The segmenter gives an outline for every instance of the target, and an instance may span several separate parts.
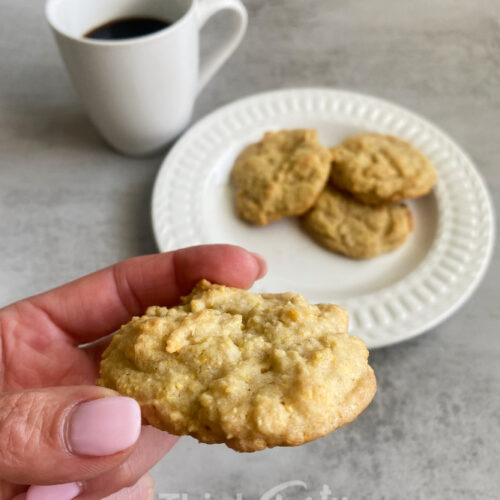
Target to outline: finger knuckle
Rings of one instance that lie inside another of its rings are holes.
[[[38,399],[35,393],[27,392],[7,395],[0,399],[0,437],[3,452],[0,456],[0,460],[6,468],[15,468],[19,465],[28,466],[28,462],[39,458],[38,452],[42,447],[45,413],[38,403]]]

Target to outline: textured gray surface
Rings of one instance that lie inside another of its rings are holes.
[[[380,388],[372,405],[357,421],[325,438],[296,449],[278,449],[242,456],[220,446],[203,446],[186,437],[153,471],[159,493],[188,493],[188,499],[203,498],[206,491],[214,499],[257,499],[272,487],[289,480],[304,480],[309,488],[290,488],[281,494],[287,499],[319,499],[322,486],[327,484],[338,499],[500,499],[500,413],[499,254],[495,252],[489,272],[475,295],[459,312],[431,333],[401,345],[372,352],[372,360]],[[247,0],[250,25],[244,44],[203,93],[197,105],[195,119],[236,98],[259,91],[292,86],[323,85],[354,90],[386,98],[421,113],[453,136],[475,160],[497,204],[500,200],[500,7],[498,0],[369,0]],[[32,293],[38,292],[126,257],[155,250],[149,222],[149,198],[160,157],[132,161],[106,148],[83,114],[70,87],[43,16],[42,1],[2,0],[0,25],[0,301],[2,305]],[[208,45],[221,22],[212,22],[204,42]]]

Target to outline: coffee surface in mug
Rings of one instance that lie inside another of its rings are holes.
[[[87,32],[84,36],[85,38],[105,40],[120,40],[134,38],[148,35],[170,26],[172,23],[166,20],[144,17],[134,17],[132,18],[126,18],[116,19],[94,28]]]

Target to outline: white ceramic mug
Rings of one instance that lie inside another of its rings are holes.
[[[184,129],[190,120],[195,99],[199,92],[237,47],[246,31],[247,13],[240,0],[47,0],[46,15],[75,88],[92,121],[108,142],[119,151],[132,155],[145,155],[161,150]],[[83,37],[91,30],[112,20],[132,17],[149,17],[169,21],[172,25],[146,36],[121,40],[98,40]],[[222,9],[231,9],[235,22],[216,50],[199,65],[199,31],[211,16]]]

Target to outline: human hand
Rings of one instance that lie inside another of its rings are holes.
[[[132,258],[45,293],[15,303],[0,310],[0,500],[68,500],[76,497],[80,500],[89,500],[107,498],[115,500],[149,500],[155,497],[151,478],[147,472],[175,443],[178,438],[151,426],[141,426],[140,406],[132,399],[119,396],[115,391],[93,385],[98,376],[100,355],[110,339],[105,339],[83,349],[78,345],[96,341],[116,330],[133,316],[143,314],[148,305],[174,305],[201,278],[226,285],[246,288],[266,273],[263,259],[237,247],[226,245],[210,245],[189,248],[168,253]]]

